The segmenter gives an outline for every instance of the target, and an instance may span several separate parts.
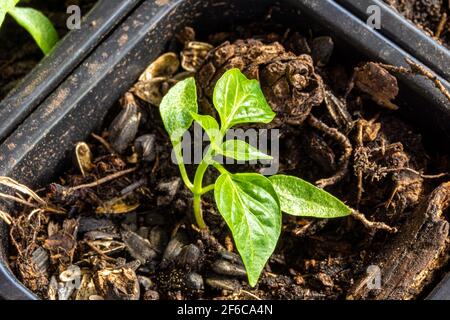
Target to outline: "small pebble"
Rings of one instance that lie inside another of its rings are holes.
[[[189,273],[186,278],[186,282],[187,286],[193,290],[203,290],[204,288],[204,284],[202,276],[200,274],[193,272],[194,273]]]

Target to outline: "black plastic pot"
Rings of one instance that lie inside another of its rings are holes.
[[[205,33],[229,29],[238,23],[262,18],[274,1],[268,0],[192,1],[186,0],[172,0],[162,7],[151,1],[144,1],[121,26],[99,46],[85,60],[20,126],[0,147],[0,175],[7,175],[36,189],[55,179],[70,159],[75,142],[85,139],[91,132],[98,130],[107,113],[134,82],[147,65],[169,47],[175,33],[188,24]],[[358,19],[333,1],[299,0],[282,0],[280,5],[293,9],[288,13],[272,18],[299,29],[311,28],[318,34],[332,35],[340,52],[350,55],[397,65],[405,65],[405,57],[415,60],[391,42],[374,32]],[[443,143],[450,142],[450,110],[444,96],[428,81],[418,77],[401,76],[402,98],[400,102],[403,112],[429,136],[438,135]],[[12,275],[7,262],[8,242],[6,226],[2,224],[0,234],[0,294],[9,299],[32,299],[36,298]]]
[[[134,8],[139,4],[141,0],[100,0],[82,20],[81,28],[69,33],[58,43],[57,47],[34,68],[0,103],[0,143],[60,84],[83,60],[130,12]]]
[[[380,18],[381,26],[380,32],[400,46],[409,53],[417,58],[422,62],[450,82],[450,51],[445,47],[426,34],[410,21],[409,21],[381,0],[336,0],[341,4],[363,20],[366,21],[373,12],[367,9],[374,5],[380,7],[381,19]]]

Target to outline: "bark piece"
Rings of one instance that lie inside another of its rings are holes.
[[[371,289],[367,284],[373,282],[373,274],[366,275],[359,279],[348,295],[348,299],[368,299],[385,300],[389,299],[396,300],[410,299],[417,295],[428,282],[432,273],[440,264],[439,256],[446,248],[446,241],[449,230],[449,223],[440,217],[450,204],[450,181],[436,188],[431,194],[414,212],[405,223],[400,231],[386,245],[385,249],[375,258],[371,264],[380,268],[381,274],[381,289]]]

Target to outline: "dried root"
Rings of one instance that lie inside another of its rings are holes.
[[[8,187],[14,190],[20,194],[15,195],[15,196],[3,193],[0,193],[0,199],[11,200],[14,202],[36,209],[51,213],[62,214],[66,212],[61,209],[52,206],[39,196],[32,190],[26,186],[8,177],[0,176],[0,185]],[[24,199],[22,195],[28,196],[31,199]]]
[[[402,67],[398,67],[384,64],[378,64],[387,70],[398,73],[405,74],[421,75],[427,78],[432,81],[436,88],[450,101],[450,93],[442,83],[437,77],[437,76],[423,66],[416,63],[410,59],[406,59],[406,61],[409,65],[411,69],[410,70],[406,68]]]
[[[342,146],[343,152],[339,160],[339,165],[337,173],[333,176],[329,178],[323,179],[316,182],[319,187],[324,188],[328,186],[336,184],[338,182],[347,174],[349,161],[353,150],[352,145],[347,136],[338,131],[337,129],[328,127],[327,125],[312,115],[309,115],[308,124],[314,128],[322,132],[327,136],[333,139]]]
[[[47,217],[40,212],[39,212],[29,219],[26,215],[21,215],[11,224],[10,237],[12,244],[17,251],[17,259],[15,263],[20,277],[24,284],[33,291],[42,293],[42,290],[48,286],[48,277],[45,269],[41,269],[35,261],[33,254],[40,248],[39,239],[44,234]]]
[[[410,65],[411,69],[414,74],[419,74],[427,78],[432,81],[437,89],[450,101],[450,93],[441,82],[437,77],[436,75],[435,75],[424,67],[408,59],[407,58],[406,62]]]
[[[396,233],[398,230],[396,228],[388,226],[387,224],[380,222],[376,222],[368,220],[363,214],[359,212],[354,210],[352,213],[352,217],[359,221],[367,228],[373,230],[383,230],[388,232],[389,233]]]
[[[448,20],[447,13],[443,13],[440,21],[438,25],[437,30],[435,34],[435,38],[438,39],[440,39],[444,30]]]
[[[0,198],[2,198],[15,201],[28,206],[33,207],[43,206],[47,206],[46,201],[39,197],[36,193],[26,186],[21,184],[14,180],[8,177],[0,177],[0,185],[3,185],[32,198],[38,204],[35,204],[17,197],[1,193],[0,194]]]
[[[13,221],[13,219],[8,213],[1,210],[0,211],[0,219],[4,221],[6,224],[11,225]]]
[[[69,191],[74,191],[87,188],[93,188],[121,177],[132,172],[136,171],[136,168],[131,168],[121,171],[120,171],[105,177],[91,183],[80,185],[70,188],[69,187]]]

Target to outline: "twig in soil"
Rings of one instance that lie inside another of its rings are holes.
[[[6,224],[11,225],[13,221],[13,219],[8,213],[1,210],[0,211],[0,219],[4,221]]]
[[[145,178],[143,178],[135,182],[121,190],[120,195],[123,196],[127,195],[133,192],[137,189],[138,189],[147,183],[147,179]]]
[[[382,230],[386,231],[390,233],[395,233],[398,231],[397,228],[391,227],[384,223],[380,222],[369,221],[363,214],[355,210],[353,210],[352,215],[355,219],[361,222],[366,228],[376,230]]]
[[[248,291],[241,289],[239,293],[239,294],[242,293],[243,293],[250,297],[255,299],[256,300],[262,300],[261,298],[254,294]]]
[[[92,132],[91,136],[95,139],[105,147],[109,153],[114,154],[116,154],[116,152],[111,146],[104,138],[93,133]]]
[[[447,22],[447,13],[444,12],[442,15],[441,19],[438,25],[437,30],[435,34],[435,37],[438,39],[440,39],[444,30],[445,26]]]
[[[91,183],[81,185],[69,188],[68,191],[70,192],[75,191],[80,189],[91,188],[96,187],[100,185],[111,181],[121,177],[130,173],[134,172],[137,168],[131,168],[129,169],[123,170],[107,176]]]
[[[340,181],[347,173],[348,169],[349,160],[351,156],[353,149],[352,145],[347,136],[346,136],[336,129],[328,126],[324,123],[312,115],[309,115],[308,120],[309,125],[318,130],[323,132],[326,135],[333,139],[337,142],[342,146],[343,150],[342,154],[339,160],[339,167],[337,173],[333,176],[329,178],[319,180],[315,183],[321,188],[324,188],[328,186],[333,185]]]

